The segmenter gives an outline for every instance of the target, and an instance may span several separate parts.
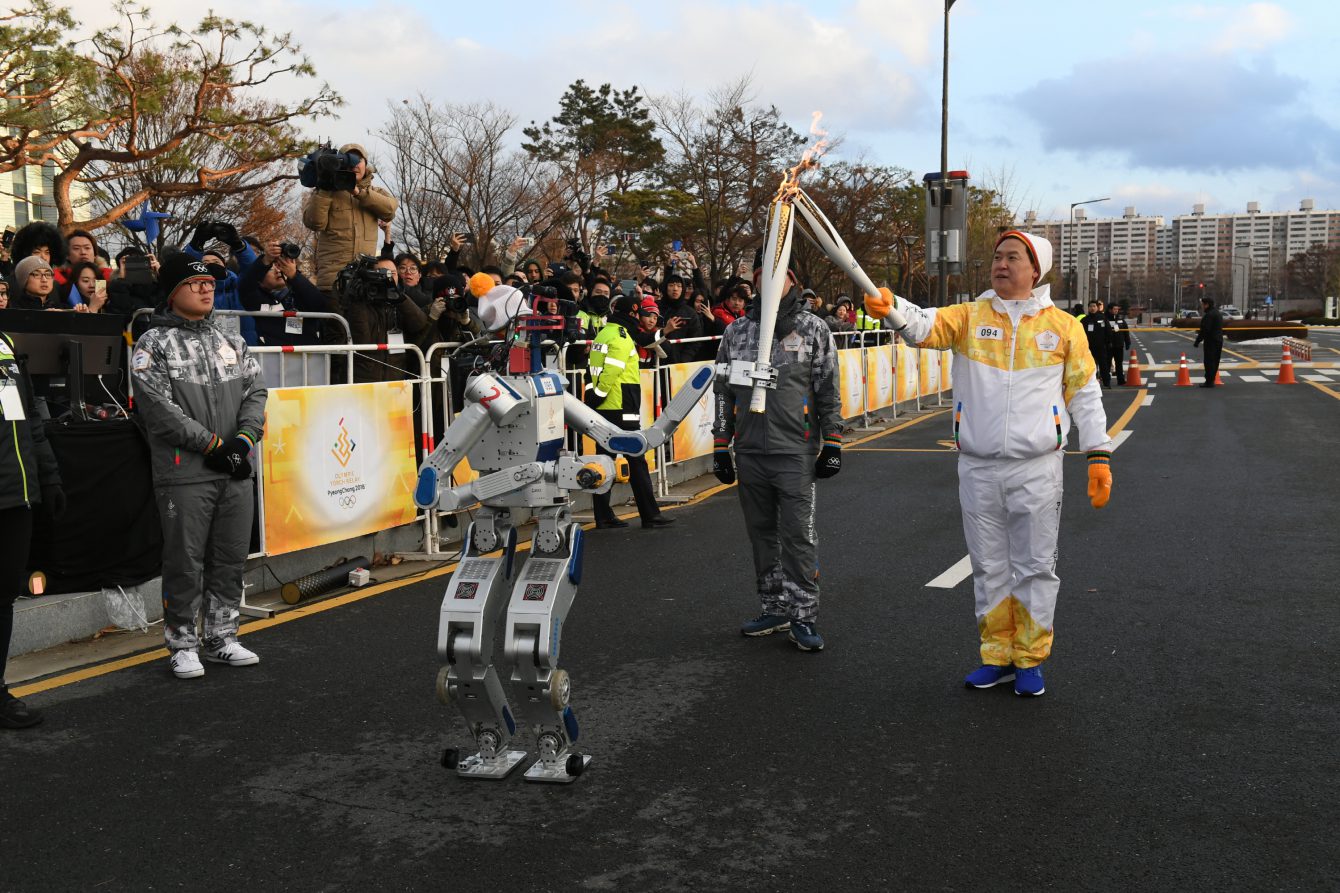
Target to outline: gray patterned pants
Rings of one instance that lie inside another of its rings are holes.
[[[759,595],[763,612],[813,623],[817,616],[819,596],[813,455],[738,453],[736,457],[739,498],[752,547]]]
[[[203,607],[203,635],[206,640],[235,638],[239,622],[239,607],[243,591],[243,573],[248,552],[254,503],[252,481],[226,479],[154,488],[163,532],[163,571],[164,627],[166,646],[171,650],[196,649],[201,641],[195,625]]]

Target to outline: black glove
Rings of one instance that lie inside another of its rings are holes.
[[[204,461],[206,466],[214,471],[227,474],[234,480],[241,480],[250,477],[252,469],[248,457],[252,443],[241,437],[234,437],[233,439],[205,455]]]
[[[733,484],[736,480],[736,473],[732,455],[729,451],[715,451],[712,472],[722,484]]]
[[[604,401],[608,395],[602,396],[598,393],[592,384],[588,383],[583,397],[583,401],[587,406],[593,410],[597,410]]]
[[[825,479],[837,475],[842,468],[841,448],[833,445],[825,445],[817,457],[815,465],[815,478]]]
[[[197,226],[189,243],[190,247],[199,252],[203,252],[206,244],[213,234],[213,230],[214,224],[210,221],[204,221]]]
[[[243,250],[244,244],[237,229],[233,224],[222,221],[217,221],[212,224],[214,237],[229,247],[234,254]]]
[[[67,497],[61,485],[49,485],[43,489],[43,504],[46,512],[51,520],[55,521],[65,514],[67,506]]]

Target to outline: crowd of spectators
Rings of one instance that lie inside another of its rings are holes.
[[[469,341],[482,333],[466,281],[474,271],[461,260],[470,234],[455,233],[444,258],[424,258],[396,246],[391,229],[399,200],[373,182],[374,172],[361,145],[347,144],[340,151],[360,160],[352,172],[352,189],[311,189],[304,202],[301,216],[314,248],[306,258],[296,241],[260,240],[243,234],[230,221],[206,220],[177,251],[206,264],[216,278],[215,310],[338,314],[346,320],[353,343],[391,345],[388,352],[357,355],[351,380],[376,381],[415,376],[420,372],[400,345]],[[724,328],[747,312],[754,299],[752,280],[734,275],[711,282],[693,254],[677,245],[664,269],[645,262],[632,279],[622,279],[611,267],[607,246],[598,246],[590,257],[574,239],[559,262],[525,255],[527,241],[519,239],[501,252],[501,264],[482,268],[496,280],[522,288],[542,286],[571,301],[584,342],[592,343],[609,317],[611,299],[622,294],[633,298],[637,307],[635,336],[642,365],[711,360]],[[128,315],[164,303],[158,283],[159,257],[134,244],[109,257],[92,233],[78,229],[64,236],[52,225],[37,220],[12,233],[0,255],[0,307]],[[215,321],[253,346],[304,345],[343,341],[344,329],[313,318],[219,315]],[[882,327],[846,294],[830,302],[806,288],[808,308],[838,334]],[[386,299],[359,301],[342,288],[341,272],[362,257],[386,280]],[[584,367],[590,348],[582,343],[565,354],[570,369]]]

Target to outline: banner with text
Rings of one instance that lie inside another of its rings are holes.
[[[276,555],[359,536],[413,521],[417,513],[410,497],[416,478],[412,389],[410,381],[274,389],[269,392],[266,433],[262,442],[264,462],[265,553]]]

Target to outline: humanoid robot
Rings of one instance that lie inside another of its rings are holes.
[[[617,429],[565,389],[564,380],[545,359],[543,338],[561,341],[565,318],[554,298],[535,296],[532,309],[525,293],[484,278],[470,281],[485,328],[502,335],[504,347],[466,383],[465,406],[421,467],[413,501],[422,508],[450,511],[481,503],[464,539],[461,563],[449,579],[439,617],[437,694],[440,701],[460,708],[478,750],[466,756],[448,747],[442,763],[462,777],[500,779],[511,773],[528,754],[512,746],[520,726],[530,726],[537,738],[538,760],[524,773],[527,780],[568,783],[581,774],[591,757],[573,750],[579,727],[569,702],[571,687],[567,672],[558,667],[562,630],[582,576],[583,531],[570,515],[572,492],[607,493],[615,480],[614,460],[607,456],[575,456],[565,449],[566,426],[574,427],[613,454],[639,455],[664,443],[711,385],[712,369],[704,368],[674,396],[654,426],[634,432]],[[516,529],[527,513],[537,521],[529,559],[521,566]],[[495,654],[496,629],[504,610],[503,667],[509,666],[513,701],[509,703]],[[480,477],[453,487],[450,474],[464,457]]]

